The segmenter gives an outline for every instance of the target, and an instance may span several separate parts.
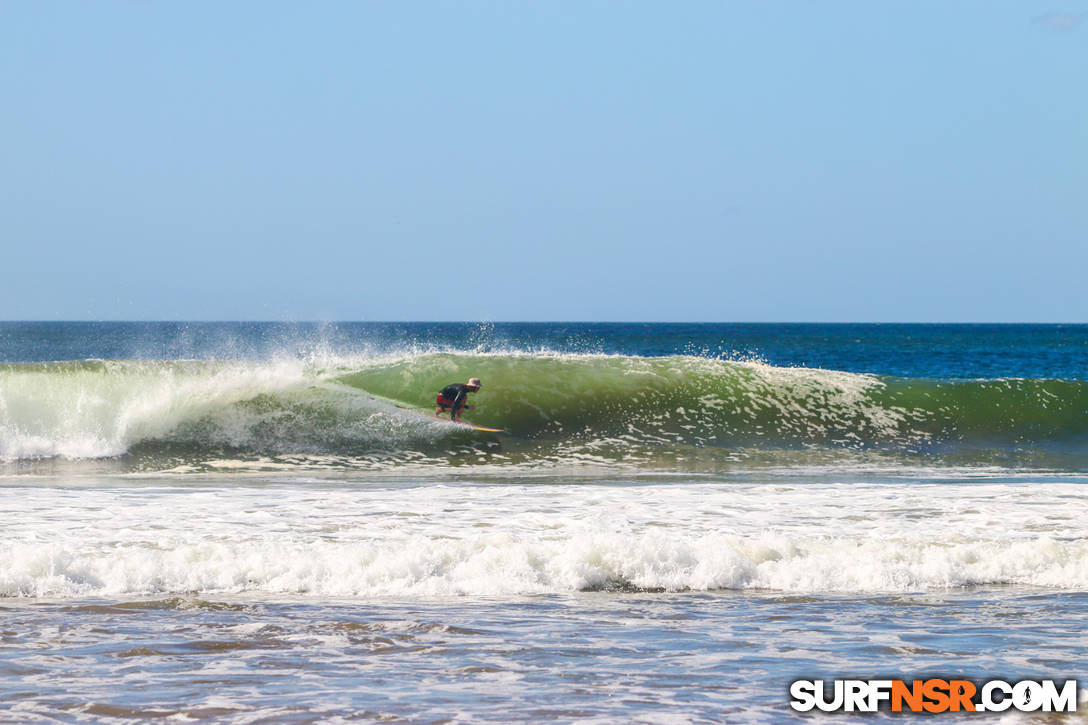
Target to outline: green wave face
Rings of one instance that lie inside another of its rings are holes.
[[[422,407],[432,406],[436,390],[446,383],[481,377],[485,387],[469,401],[479,406],[471,418],[484,425],[503,427],[515,435],[554,438],[584,434],[613,435],[630,434],[647,441],[672,441],[716,446],[773,438],[782,444],[893,440],[910,429],[902,412],[882,408],[876,396],[885,384],[872,376],[721,361],[694,357],[639,358],[600,356],[485,356],[433,355],[340,376],[339,381],[368,393]]]
[[[343,383],[372,394],[422,407],[431,405],[435,391],[445,383],[481,377],[485,387],[470,400],[479,406],[472,420],[529,437],[568,437],[583,434],[613,435],[630,434],[641,440],[719,446],[733,445],[870,447],[889,446],[911,449],[921,445],[1064,443],[1084,441],[1088,430],[1088,384],[1081,381],[1043,380],[943,381],[895,379],[852,373],[690,357],[637,358],[604,356],[494,356],[430,355],[340,376]]]
[[[323,455],[358,462],[433,465],[489,463],[552,466],[566,462],[625,463],[648,467],[716,469],[742,452],[802,452],[818,456],[867,451],[931,458],[935,455],[977,461],[1036,456],[1040,451],[1074,457],[1077,470],[1088,464],[1088,382],[1058,380],[914,380],[684,356],[653,358],[584,355],[435,353],[396,358],[261,362],[105,361],[0,366],[0,458],[4,460],[139,458],[147,468],[206,461],[220,457]],[[402,407],[429,410],[441,386],[479,376],[484,388],[468,400],[477,406],[465,418],[508,431],[497,437],[430,420]]]

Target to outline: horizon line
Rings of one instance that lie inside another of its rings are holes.
[[[790,320],[761,321],[755,320],[525,320],[351,320],[307,319],[289,320],[263,319],[93,319],[18,319],[0,320],[0,324],[48,323],[55,324],[79,323],[100,324],[297,324],[541,324],[603,324],[608,325],[631,324],[656,325],[907,325],[1088,325],[1087,321],[911,321],[874,321],[856,320],[852,321]]]

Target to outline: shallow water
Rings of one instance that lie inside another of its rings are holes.
[[[909,594],[815,595],[751,592],[631,594],[595,592],[514,597],[430,597],[365,600],[270,599],[262,597],[194,597],[15,602],[0,605],[4,645],[0,652],[0,711],[14,721],[147,718],[174,715],[242,722],[316,722],[343,719],[424,722],[705,722],[802,720],[787,708],[787,684],[795,678],[935,675],[1015,679],[1046,676],[1064,679],[1083,671],[1088,645],[1081,635],[1088,624],[1088,595],[1006,587]]]

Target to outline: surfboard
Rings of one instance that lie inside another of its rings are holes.
[[[452,420],[447,416],[438,416],[431,413],[424,413],[424,415],[439,421],[447,422],[468,427],[474,430],[485,432],[499,433],[505,431],[505,429],[500,429],[487,427],[474,424],[465,420],[457,421]]]
[[[482,432],[499,433],[506,431],[502,429],[480,426],[464,420],[458,421],[451,420],[448,415],[440,416],[428,411],[410,408],[398,404],[397,407],[423,416],[437,421],[460,425]]]

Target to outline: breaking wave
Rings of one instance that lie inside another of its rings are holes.
[[[0,365],[0,460],[9,461],[126,457],[156,463],[204,460],[218,456],[328,456],[402,462],[473,461],[531,463],[583,456],[606,462],[653,460],[655,456],[698,455],[699,451],[775,450],[888,451],[900,454],[1038,450],[1083,451],[1088,438],[1088,382],[1044,379],[949,380],[908,379],[689,356],[645,357],[533,353],[429,353],[396,357],[266,361],[86,361]],[[504,436],[479,433],[422,416],[441,386],[472,376],[483,378],[485,386],[474,398],[473,422],[506,429]]]

